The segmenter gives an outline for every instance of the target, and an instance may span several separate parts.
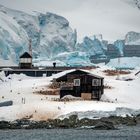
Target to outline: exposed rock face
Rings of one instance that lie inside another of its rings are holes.
[[[114,130],[115,128],[112,122],[100,122],[98,123],[97,123],[93,129],[98,130]]]
[[[128,45],[140,45],[140,33],[135,32],[131,31],[132,32],[128,32],[125,37],[125,44]]]
[[[140,9],[140,0],[134,0],[135,5]]]
[[[68,117],[70,118],[65,118],[61,120],[62,119],[57,119],[45,121],[33,121],[25,119],[13,121],[14,122],[0,121],[0,129],[39,129],[43,128],[48,129],[61,128],[65,129],[76,128],[85,128],[97,130],[111,130],[118,129],[116,128],[120,125],[131,126],[139,125],[140,123],[140,115],[134,116],[132,117],[128,116],[124,117],[118,116],[114,116],[106,117],[98,119],[91,119],[87,118],[79,119],[77,115],[72,115]]]

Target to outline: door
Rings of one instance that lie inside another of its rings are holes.
[[[92,93],[92,99],[96,99],[99,100],[99,91],[97,90],[93,90]]]

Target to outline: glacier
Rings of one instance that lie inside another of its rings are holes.
[[[52,58],[60,53],[65,52],[69,52],[74,50],[75,45],[77,41],[77,35],[76,30],[71,30],[73,29],[69,26],[69,22],[66,19],[62,17],[52,13],[48,13],[44,14],[36,12],[36,14],[32,15],[30,15],[24,12],[13,10],[10,9],[0,5],[0,57],[4,59],[11,59],[15,62],[18,62],[19,57],[24,51],[28,51],[28,47],[29,39],[31,39],[32,40],[33,58],[41,58],[52,59]]]
[[[4,62],[8,61],[10,62],[12,61],[11,65],[18,65],[19,61],[19,57],[23,52],[28,51],[29,41],[31,38],[32,42],[33,62],[35,66],[52,66],[52,62],[56,62],[58,66],[91,66],[95,64],[91,63],[91,58],[99,59],[102,58],[108,58],[107,53],[108,49],[109,41],[103,39],[102,34],[98,34],[91,36],[85,36],[82,41],[78,44],[77,37],[77,33],[76,29],[72,29],[69,24],[69,21],[63,17],[53,13],[48,12],[46,13],[34,12],[34,14],[30,14],[20,11],[10,9],[0,5],[0,59],[3,63],[1,61],[0,65],[5,66]],[[124,49],[125,45],[140,45],[140,33],[135,32],[131,31],[125,35],[125,39],[121,39],[114,41],[112,46],[116,48],[120,56],[124,56]]]
[[[105,46],[103,42],[96,38],[96,37],[92,39],[92,38],[86,36],[83,40],[83,42],[82,43],[78,43],[76,47],[78,51],[86,52],[87,54],[87,55],[91,56],[92,55],[100,55],[104,54],[104,50]]]
[[[120,57],[123,56],[124,56],[124,54],[123,50],[125,45],[125,41],[123,40],[118,40],[114,42],[114,46],[118,49],[118,52]]]

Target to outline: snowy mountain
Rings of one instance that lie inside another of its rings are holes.
[[[12,18],[6,14],[2,12],[0,12],[0,57],[6,60],[7,59],[11,59],[15,61],[16,60],[19,58],[19,53],[23,51],[27,50],[28,38],[28,36],[24,29]]]
[[[90,57],[100,57],[98,56],[108,57],[106,53],[109,40],[105,41],[102,34],[98,34],[90,36],[85,36],[81,42],[77,44],[77,31],[72,29],[69,24],[68,20],[61,16],[48,12],[46,14],[39,12],[34,12],[34,14],[30,14],[20,11],[7,8],[1,5],[0,8],[0,60],[4,62],[0,64],[4,66],[5,60],[13,63],[18,64],[19,57],[23,52],[28,51],[29,39],[33,40],[32,41],[33,55],[33,61],[37,66],[42,65],[40,66],[52,65],[53,61],[57,62],[59,66],[60,65],[67,65],[74,66],[85,65],[83,66],[90,65],[94,65],[90,61]],[[112,45],[117,48],[119,55],[123,56],[124,52],[123,51],[125,45],[140,45],[140,34],[133,31],[128,32],[124,38],[116,40]],[[132,2],[131,5],[132,7]]]
[[[45,57],[49,59],[50,59],[54,56],[65,51],[67,52],[72,51],[73,51],[77,38],[76,31],[73,31],[69,26],[69,22],[64,18],[55,14],[51,13],[41,14],[43,13],[36,13],[36,15],[30,15],[26,13],[14,10],[9,9],[2,6],[0,6],[0,27],[1,25],[0,32],[0,53],[0,57],[4,59],[13,59],[14,61],[18,61],[19,55],[28,49],[28,43],[30,38],[32,41],[33,52],[33,56],[34,58],[39,57]]]

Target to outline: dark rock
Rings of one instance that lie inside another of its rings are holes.
[[[77,124],[79,120],[77,115],[73,115],[69,116],[69,120],[68,118],[69,122],[69,126],[72,127],[70,126],[74,127],[77,127]]]
[[[12,121],[14,122],[10,122],[10,129],[21,129],[21,125],[16,121]]]
[[[137,122],[135,118],[136,117],[125,116],[127,117],[115,116],[111,116],[106,118],[102,118],[99,120],[103,121],[107,121],[111,122],[115,125],[128,125],[129,126],[138,124],[137,123]]]
[[[100,122],[96,124],[94,128],[91,129],[100,130],[115,130],[116,129],[113,124],[112,122]]]
[[[6,121],[0,121],[0,129],[9,129],[10,127],[10,123]]]
[[[70,118],[64,118],[63,120],[59,119],[50,120],[46,121],[33,121],[26,119],[17,120],[12,122],[2,121],[0,121],[0,129],[46,129],[63,128],[67,128],[65,129],[74,128],[90,128],[102,130],[112,130],[116,128],[113,126],[123,125],[130,126],[140,124],[140,115],[134,116],[133,117],[127,116],[126,117],[116,116],[104,117],[100,119],[92,119],[84,118],[80,120],[79,120],[77,115],[72,115],[68,117]]]
[[[86,118],[82,118],[84,119],[79,120],[78,124],[80,127],[85,126],[94,126],[97,122],[99,120],[90,119]]]
[[[37,122],[32,122],[29,124],[30,125],[25,128],[28,129],[45,129],[43,128],[48,129],[53,128],[51,126],[48,122],[44,121],[41,121]]]
[[[129,116],[125,117],[126,125],[129,126],[133,126],[137,124],[137,122],[135,118],[136,117],[132,117]]]
[[[140,114],[138,114],[135,118],[135,119],[138,125],[139,123],[140,125]]]

